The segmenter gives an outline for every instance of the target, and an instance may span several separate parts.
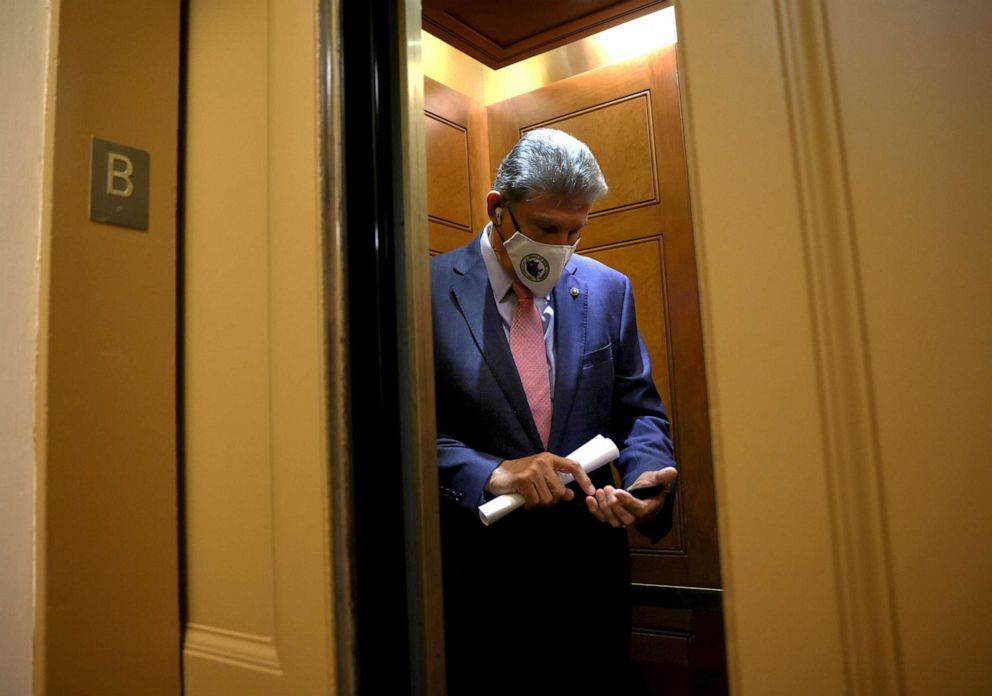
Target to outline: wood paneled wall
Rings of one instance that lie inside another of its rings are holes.
[[[484,200],[490,187],[489,170],[488,122],[486,109],[470,98],[430,78],[426,78],[424,87],[428,215],[431,253],[440,253],[462,246],[477,234],[487,221]]]

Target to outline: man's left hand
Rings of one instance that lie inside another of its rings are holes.
[[[630,525],[645,522],[656,516],[662,509],[672,484],[678,476],[677,470],[671,466],[663,469],[646,472],[637,478],[630,489],[662,484],[662,489],[657,495],[641,500],[636,498],[626,490],[608,486],[595,490],[595,495],[586,497],[587,509],[598,519],[616,528],[624,528]]]

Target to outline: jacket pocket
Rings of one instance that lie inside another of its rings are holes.
[[[606,345],[596,349],[583,355],[581,363],[583,369],[587,369],[599,364],[612,360],[612,343],[607,343]]]

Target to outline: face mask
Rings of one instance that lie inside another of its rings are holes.
[[[547,296],[559,279],[567,263],[576,249],[580,240],[570,245],[553,245],[534,241],[519,231],[519,226],[510,210],[510,216],[517,231],[507,240],[503,240],[503,246],[510,260],[516,275],[522,284],[536,296]]]

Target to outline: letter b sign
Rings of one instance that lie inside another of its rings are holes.
[[[92,141],[90,220],[144,230],[148,229],[149,171],[150,157],[148,152],[93,137]]]

